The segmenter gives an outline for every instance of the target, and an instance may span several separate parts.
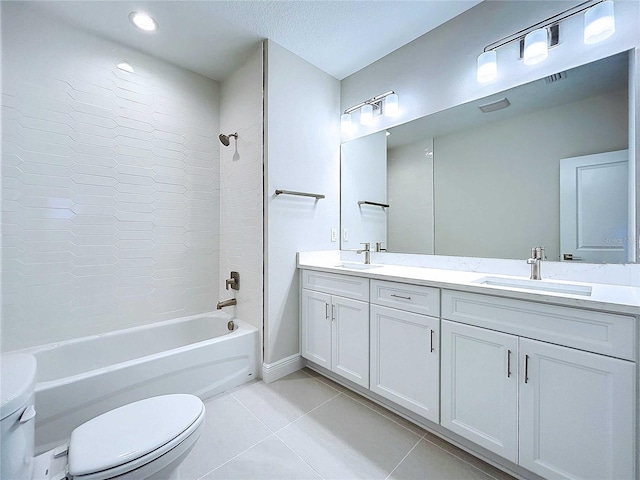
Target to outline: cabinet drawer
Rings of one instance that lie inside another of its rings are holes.
[[[408,284],[376,280],[371,280],[370,287],[370,293],[371,303],[416,313],[437,317],[439,316],[440,306],[439,289],[430,287],[412,285]]]
[[[353,276],[329,273],[306,270],[302,270],[302,288],[363,301],[369,302],[369,279]]]
[[[636,356],[635,341],[635,318],[627,316],[505,298],[462,292],[442,290],[442,318],[557,344],[634,361]]]

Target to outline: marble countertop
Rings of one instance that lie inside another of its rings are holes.
[[[485,284],[481,283],[486,277],[510,279],[528,279],[528,277],[523,277],[491,273],[384,264],[373,264],[373,268],[361,269],[362,262],[359,263],[341,260],[339,252],[324,252],[320,253],[298,253],[297,268],[334,273],[345,274],[373,279],[393,281],[510,298],[623,314],[640,315],[640,287],[569,281],[554,279],[549,281],[557,285],[580,286],[591,286],[591,296],[560,292],[554,292]]]

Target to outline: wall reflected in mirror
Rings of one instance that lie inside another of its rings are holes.
[[[341,165],[341,249],[356,249],[361,242],[381,242],[389,252],[431,254],[516,259],[528,258],[532,246],[545,246],[548,260],[626,263],[629,257],[628,212],[628,179],[629,71],[628,52],[610,57],[472,102],[343,144]],[[560,171],[563,164],[573,169],[578,191],[561,191]],[[575,250],[561,245],[561,232],[566,238],[567,232],[574,233]],[[603,164],[592,155],[619,151],[615,159]],[[567,214],[568,197],[577,197],[572,214]],[[615,252],[607,257],[590,256],[604,251]],[[387,204],[389,208],[371,204]]]

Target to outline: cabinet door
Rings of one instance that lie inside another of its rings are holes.
[[[307,290],[303,289],[301,295],[301,352],[303,357],[315,363],[328,369],[331,369],[331,355],[332,351],[331,344],[332,339],[331,300],[331,296],[327,294]]]
[[[634,479],[635,448],[634,441],[635,363],[531,340],[520,339],[521,374],[520,383],[520,465],[546,478],[579,479]]]
[[[441,374],[441,425],[491,451],[496,453],[513,462],[517,462],[517,436],[518,432],[517,381],[518,338],[515,336],[443,320],[441,324],[442,339]]]
[[[372,305],[370,312],[371,316],[370,371],[370,389],[384,397],[436,423],[439,423],[439,319],[380,306]]]
[[[332,371],[366,388],[369,388],[369,303],[333,296],[333,344]]]

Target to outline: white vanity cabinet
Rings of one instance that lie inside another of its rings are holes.
[[[439,324],[439,289],[385,281],[371,280],[370,309],[371,332],[370,337],[370,390],[435,423],[439,422],[440,391],[439,386],[440,353],[439,342],[440,331]]]
[[[303,357],[366,388],[369,386],[369,280],[365,278],[303,270],[302,275],[301,306],[301,353]]]
[[[635,479],[635,363],[631,362],[635,357],[635,318],[625,316],[481,295],[442,290],[442,332],[441,425],[545,478],[578,479]]]

